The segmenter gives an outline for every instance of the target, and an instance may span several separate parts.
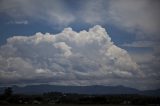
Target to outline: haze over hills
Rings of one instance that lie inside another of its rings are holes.
[[[70,93],[87,94],[96,94],[100,95],[111,94],[136,94],[149,95],[160,96],[160,89],[154,90],[146,90],[142,91],[132,88],[121,86],[103,86],[99,85],[87,86],[68,86],[48,85],[42,84],[44,85],[33,85],[21,87],[17,86],[13,86],[12,88],[13,88],[14,93],[33,94],[39,94],[49,92],[55,92]],[[5,88],[6,87],[1,87],[0,89],[0,93],[2,94]]]

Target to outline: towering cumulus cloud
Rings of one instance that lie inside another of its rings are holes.
[[[115,85],[128,85],[133,83],[134,79],[138,78],[143,76],[140,72],[136,63],[132,61],[130,57],[126,51],[116,46],[111,40],[105,29],[97,25],[87,31],[84,30],[78,33],[72,30],[72,28],[68,28],[64,29],[61,33],[54,35],[47,33],[46,34],[38,33],[32,36],[15,36],[8,39],[6,44],[0,47],[0,82],[2,85],[9,84],[22,84],[45,83],[53,84],[70,85]]]

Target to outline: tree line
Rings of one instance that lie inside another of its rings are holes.
[[[33,95],[21,94],[14,94],[14,93],[11,87],[9,87],[5,89],[3,94],[0,95],[0,104],[125,104],[142,105],[149,105],[160,104],[160,97],[158,96],[150,96],[133,94],[129,94],[107,95],[97,95],[81,94],[67,93],[55,92],[51,92],[40,94]]]

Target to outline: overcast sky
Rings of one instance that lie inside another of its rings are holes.
[[[160,4],[159,0],[0,0],[0,86],[11,85],[25,85],[38,84],[71,85],[115,85],[113,86],[120,85],[141,89],[155,89],[160,88],[160,42],[159,44],[160,36]]]

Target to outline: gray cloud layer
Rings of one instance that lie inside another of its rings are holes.
[[[64,0],[10,0],[1,0],[0,3],[0,13],[3,13],[15,19],[16,20],[29,19],[29,18],[37,20],[42,20],[47,23],[56,25],[65,26],[78,21],[81,21],[81,23],[98,24],[111,24],[126,31],[130,31],[135,32],[138,34],[141,34],[140,38],[143,38],[147,36],[151,38],[153,37],[149,35],[152,34],[159,33],[160,21],[159,23],[160,15],[160,10],[159,6],[160,4],[159,0],[126,0],[93,0],[82,0],[73,2],[73,1],[68,0],[68,3]],[[72,6],[75,4],[78,4],[73,8]],[[160,38],[156,34],[155,38],[156,37]],[[142,36],[144,34],[146,35]]]
[[[64,4],[63,0],[29,0],[1,0],[0,3],[0,13],[6,14],[6,15],[11,17],[12,18],[17,21],[24,19],[24,20],[29,19],[38,20],[46,22],[49,24],[53,25],[57,25],[64,26],[69,24],[74,21],[74,17],[72,13],[70,13],[68,7]]]
[[[131,85],[138,79],[146,76],[139,70],[138,65],[134,62],[132,60],[126,51],[116,46],[111,40],[105,29],[98,25],[88,30],[88,32],[84,30],[78,33],[69,28],[64,29],[61,33],[54,35],[48,33],[44,34],[40,33],[36,33],[35,35],[27,37],[23,36],[15,36],[7,39],[7,44],[0,46],[0,82],[2,85],[9,84],[14,84],[19,83],[17,84],[46,83],[68,85],[94,85],[98,84],[109,85],[123,85],[136,87],[136,85]]]

